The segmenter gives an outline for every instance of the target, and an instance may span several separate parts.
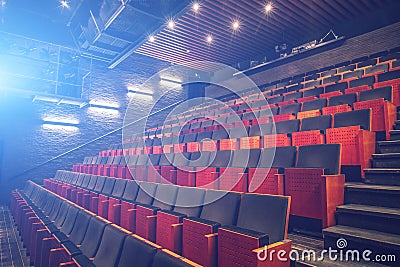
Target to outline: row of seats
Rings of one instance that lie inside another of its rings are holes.
[[[264,194],[242,194],[233,192],[202,189],[119,179],[91,176],[68,172],[59,172],[55,180],[46,180],[46,185],[52,190],[91,210],[97,214],[128,230],[161,246],[170,249],[203,266],[224,266],[232,266],[234,259],[239,259],[238,266],[257,266],[256,249],[261,249],[265,246],[276,246],[289,249],[291,242],[286,240],[290,202],[290,197],[268,195]],[[96,181],[93,189],[84,188],[76,185],[87,180],[91,184]],[[238,241],[249,244],[241,248],[235,248]]]
[[[258,124],[245,129],[237,128],[232,129],[228,132],[224,130],[185,135],[181,139],[187,143],[161,145],[163,139],[154,139],[146,149],[151,155],[140,154],[127,156],[125,163],[122,157],[86,157],[84,163],[73,165],[73,171],[131,179],[133,177],[141,181],[145,177],[149,177],[147,181],[157,181],[157,172],[147,173],[142,170],[145,165],[164,166],[156,169],[165,179],[172,183],[190,186],[203,186],[211,181],[203,182],[201,176],[195,176],[186,182],[179,178],[182,172],[171,174],[169,172],[185,165],[180,162],[174,162],[173,151],[178,154],[180,151],[194,153],[200,151],[210,151],[239,150],[277,147],[325,144],[342,144],[341,166],[358,166],[359,176],[363,176],[362,170],[369,167],[370,156],[375,152],[375,133],[371,131],[371,110],[365,109],[347,112],[338,113],[333,116],[329,115],[324,115],[316,117],[305,118],[301,120],[290,120],[276,123],[275,130],[272,124]],[[217,157],[221,163],[216,163],[218,168],[233,167],[247,168],[241,162],[229,164],[230,160],[229,152],[221,153]],[[190,167],[203,167],[211,165],[211,157],[195,163],[198,165]],[[249,183],[244,183],[235,189],[246,193]],[[126,163],[131,167],[131,172],[127,171]],[[173,146],[171,150],[165,149],[165,147]],[[256,165],[260,158],[254,158]],[[170,154],[168,158],[163,154]],[[190,139],[185,138],[190,135]],[[271,134],[274,130],[275,134]],[[240,137],[244,135],[248,137]],[[168,171],[164,171],[168,167]]]
[[[146,240],[122,228],[67,200],[60,197],[32,182],[28,182],[23,191],[13,191],[12,196],[11,209],[25,246],[30,256],[31,264],[42,267],[74,266],[91,267],[89,266],[108,267],[112,266],[121,267],[157,267],[180,266],[185,267],[198,265],[172,252]]]

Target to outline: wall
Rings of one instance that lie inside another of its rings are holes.
[[[127,86],[135,86],[143,83],[151,76],[161,70],[170,66],[170,64],[150,58],[137,55],[134,55],[114,69],[108,69],[104,63],[97,63],[93,66],[91,75],[87,80],[87,85],[90,90],[89,99],[117,104],[120,106],[119,111],[104,111],[88,106],[81,108],[76,106],[36,101],[32,103],[32,99],[17,97],[11,94],[7,94],[6,90],[0,94],[0,142],[3,142],[4,150],[1,169],[0,201],[4,202],[9,199],[9,191],[13,188],[21,186],[26,179],[34,179],[39,181],[44,178],[53,176],[57,169],[71,169],[73,164],[83,161],[84,156],[93,156],[113,143],[122,143],[121,131],[92,143],[41,166],[45,162],[57,156],[92,140],[122,126],[126,108],[130,100],[127,90]],[[80,124],[75,127],[48,126],[43,124],[42,118],[49,117],[60,117],[78,120]],[[186,98],[186,93],[183,89],[169,94],[163,105]],[[151,103],[137,99],[133,99],[138,113]]]

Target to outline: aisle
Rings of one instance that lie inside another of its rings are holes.
[[[7,206],[0,206],[0,267],[22,267],[29,266],[29,257],[26,257],[26,252],[23,248],[17,230],[15,226],[10,212]]]

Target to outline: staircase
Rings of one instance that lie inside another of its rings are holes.
[[[392,257],[390,260],[378,263],[388,266],[400,266],[400,120],[398,120],[390,134],[391,140],[378,143],[378,154],[373,154],[370,169],[365,169],[365,178],[364,183],[347,183],[345,189],[345,205],[338,206],[336,210],[337,225],[323,230],[324,238],[324,247],[346,251],[357,249],[361,255],[363,251],[368,250],[373,251],[369,258],[374,259],[376,255],[395,255],[395,262]],[[339,239],[345,239],[345,245],[341,244],[337,244]],[[400,119],[400,115],[398,112],[398,119]],[[373,261],[378,264],[377,260]]]

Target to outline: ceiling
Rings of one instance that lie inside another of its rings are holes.
[[[206,64],[193,63],[193,61],[214,61],[232,65],[238,62],[261,59],[265,55],[264,61],[277,56],[274,50],[276,44],[287,43],[290,48],[313,40],[319,40],[332,28],[337,35],[351,37],[400,20],[400,1],[396,0],[273,0],[269,2],[265,0],[199,0],[200,9],[196,13],[192,8],[193,0],[67,0],[68,8],[62,7],[61,0],[0,0],[7,3],[0,7],[0,30],[6,31],[46,41],[77,48],[82,53],[107,62],[112,69],[132,54],[136,53],[166,61],[207,71],[214,71]],[[175,26],[172,30],[167,27],[167,21],[172,18],[175,22]],[[232,30],[232,24],[235,20],[240,24],[237,30]],[[273,10],[266,12],[265,7],[270,2]],[[149,41],[149,35],[154,36],[154,42]],[[207,36],[212,36],[212,42],[207,42]]]

